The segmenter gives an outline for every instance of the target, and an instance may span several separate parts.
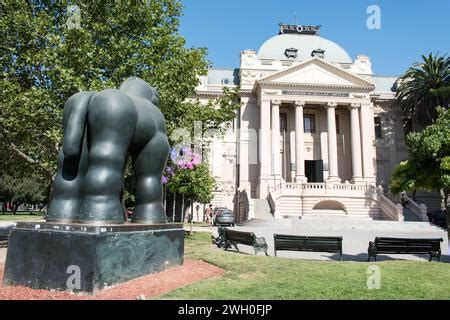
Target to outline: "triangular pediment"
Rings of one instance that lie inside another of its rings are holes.
[[[338,87],[358,88],[362,89],[373,90],[374,86],[372,83],[365,79],[345,70],[324,61],[318,58],[314,58],[295,66],[275,73],[274,73],[257,81],[262,84],[296,85],[316,85],[321,87],[325,86]]]

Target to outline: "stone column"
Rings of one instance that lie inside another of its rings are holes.
[[[337,150],[337,139],[336,132],[335,113],[335,109],[337,105],[336,103],[327,103],[326,107],[327,109],[327,117],[328,139],[328,155],[329,159],[328,163],[329,175],[328,180],[331,182],[339,182],[340,180],[338,175]]]
[[[296,162],[296,183],[303,183],[307,182],[307,178],[305,176],[305,168],[304,145],[304,129],[303,108],[306,102],[302,101],[294,101],[295,111],[295,140]]]
[[[277,180],[281,179],[281,166],[280,143],[280,120],[279,111],[280,101],[274,100],[271,103],[272,127],[271,126],[272,148],[272,162],[273,170],[272,175],[273,173],[275,179]]]
[[[374,157],[373,156],[373,147],[374,125],[373,107],[371,103],[362,104],[360,113],[361,133],[362,158],[363,162],[363,176],[364,180],[370,183],[375,183],[375,180],[373,164]]]
[[[350,120],[351,142],[351,147],[352,169],[352,181],[353,183],[357,182],[361,182],[362,178],[361,155],[360,125],[359,116],[359,112],[360,104],[350,104]]]
[[[271,171],[270,138],[270,101],[262,100],[260,103],[260,119],[259,142],[259,151],[260,173],[260,177],[259,196],[261,199],[267,197],[267,189],[269,181],[271,178]]]
[[[239,116],[240,116],[238,136],[239,154],[238,152],[239,176],[239,188],[246,190],[249,195],[251,194],[249,176],[249,137],[248,122],[244,120],[244,113],[247,106],[249,102],[249,98],[242,98]],[[253,141],[254,144],[257,141]]]

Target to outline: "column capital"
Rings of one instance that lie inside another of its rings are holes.
[[[335,102],[327,102],[326,104],[326,108],[335,108],[337,107],[337,103]]]
[[[349,107],[351,109],[359,108],[361,107],[361,103],[351,103]]]
[[[304,107],[305,105],[305,101],[294,101],[294,106],[297,107]]]
[[[280,106],[281,105],[281,101],[279,100],[271,100],[272,107],[274,105]]]

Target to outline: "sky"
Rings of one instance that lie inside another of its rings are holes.
[[[449,54],[450,49],[450,0],[344,0],[340,1],[331,0],[182,0],[184,9],[179,32],[186,40],[186,47],[206,47],[208,51],[208,58],[214,68],[239,68],[239,53],[247,48],[257,50],[269,38],[278,34],[278,23],[292,24],[321,25],[320,35],[341,45],[353,59],[359,54],[364,54],[370,57],[374,74],[388,76],[398,76],[404,73],[412,63],[421,60],[421,55],[431,53]],[[367,21],[374,12],[366,13],[369,5],[377,5],[380,10],[380,20],[381,28],[370,30],[367,26]]]

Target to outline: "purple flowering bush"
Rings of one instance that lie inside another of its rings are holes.
[[[170,157],[162,178],[162,183],[167,187],[169,191],[183,194],[187,197],[199,202],[206,203],[210,202],[213,196],[212,191],[215,186],[215,181],[210,172],[207,163],[203,162],[200,154],[194,152],[190,147],[184,147],[179,149],[173,147],[170,152]]]

